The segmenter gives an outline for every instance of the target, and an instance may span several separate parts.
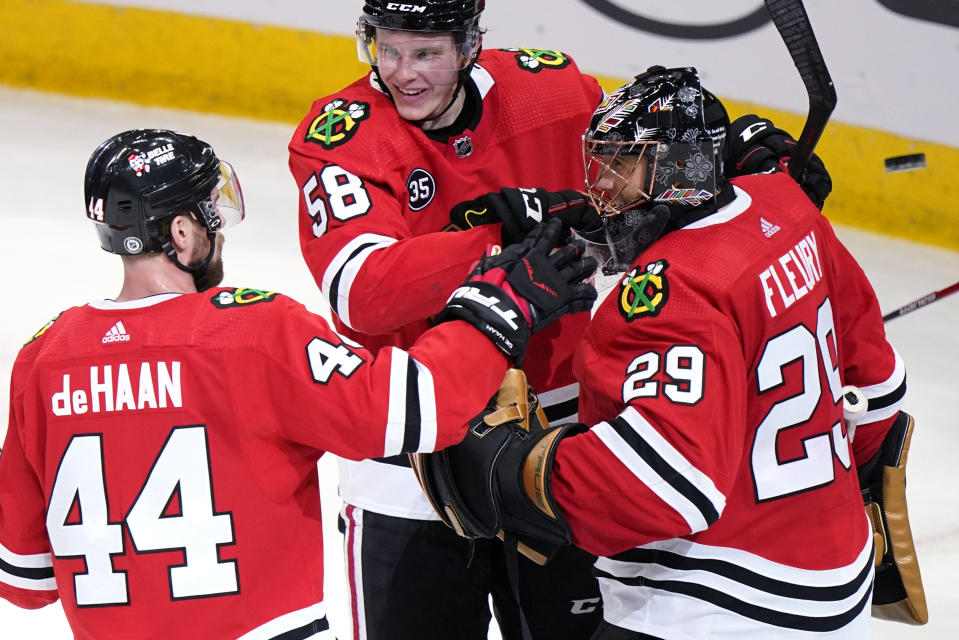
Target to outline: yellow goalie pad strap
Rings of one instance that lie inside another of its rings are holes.
[[[905,472],[908,453],[914,428],[914,419],[910,416],[900,456],[896,466],[883,466],[883,505],[885,513],[885,532],[877,504],[867,505],[866,510],[873,525],[874,537],[882,537],[882,546],[877,544],[876,557],[880,559],[886,550],[886,544],[891,550],[907,597],[898,602],[872,606],[873,617],[913,624],[924,624],[928,622],[928,613],[922,580],[907,510]]]
[[[522,370],[513,368],[508,370],[497,392],[494,411],[485,416],[484,422],[491,426],[497,426],[510,422],[515,422],[527,432],[531,431],[530,419],[534,413],[543,429],[548,427],[547,420],[537,397],[528,383],[525,374]]]
[[[541,511],[550,518],[556,519],[557,516],[550,503],[547,492],[546,479],[553,449],[558,445],[557,440],[563,429],[556,429],[538,441],[526,457],[522,472],[524,489],[531,502]]]

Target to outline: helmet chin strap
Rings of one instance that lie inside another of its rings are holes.
[[[210,245],[210,249],[206,257],[199,264],[191,265],[184,264],[180,261],[176,251],[170,238],[165,239],[161,246],[163,251],[172,262],[180,269],[192,275],[195,282],[204,276],[216,252],[216,233],[208,230],[207,235]]]

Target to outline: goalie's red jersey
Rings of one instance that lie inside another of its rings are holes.
[[[873,455],[899,409],[905,388],[904,366],[886,339],[876,297],[861,268],[837,239],[830,225],[786,174],[734,178],[736,200],[716,213],[663,237],[646,250],[598,309],[573,363],[581,388],[580,418],[591,430],[562,442],[557,453],[554,490],[578,545],[601,556],[597,563],[607,622],[623,627],[670,639],[714,637],[749,638],[807,637],[808,632],[836,633],[832,637],[857,638],[867,631],[872,577],[872,542],[859,491],[855,465]],[[870,403],[850,446],[843,421],[841,390],[845,383],[861,387]]]
[[[444,323],[407,351],[387,347],[376,356],[335,334],[324,320],[288,298],[271,292],[221,288],[198,294],[157,296],[130,303],[104,302],[66,310],[21,350],[12,374],[9,428],[0,459],[0,596],[29,609],[60,600],[77,639],[332,638],[324,607],[321,515],[316,461],[326,451],[353,458],[433,450],[461,440],[467,421],[483,407],[506,371],[506,359],[482,334],[463,321]]]
[[[499,223],[450,234],[450,210],[454,205],[504,187],[541,187],[549,190],[584,189],[581,137],[603,93],[594,78],[581,73],[571,58],[557,50],[484,50],[465,87],[476,110],[464,110],[465,130],[455,135],[426,131],[401,118],[390,98],[378,88],[371,73],[333,95],[317,100],[294,133],[289,146],[291,171],[299,190],[299,224],[301,251],[313,276],[331,306],[338,331],[371,348],[387,345],[406,347],[420,335],[488,246],[501,243]],[[572,352],[589,319],[586,313],[565,316],[531,338],[523,367],[553,422],[575,418],[577,390],[571,371]],[[341,466],[340,495],[347,502],[381,514],[432,520],[436,517],[409,469],[373,461]]]

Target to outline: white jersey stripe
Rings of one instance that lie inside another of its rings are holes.
[[[725,507],[725,498],[708,476],[697,469],[663,437],[633,407],[627,407],[616,420],[595,425],[592,430],[629,470],[681,516],[689,524],[691,534],[703,530],[720,515]],[[665,476],[661,471],[664,464],[668,468]]]
[[[24,555],[15,553],[7,548],[2,544],[0,544],[0,561],[8,563],[12,565],[24,568],[52,568],[52,557],[50,553],[30,554]]]
[[[643,483],[667,504],[679,513],[687,523],[692,533],[704,530],[708,525],[702,513],[678,491],[655,471],[646,462],[609,423],[603,422],[596,425],[591,429],[614,455]]]
[[[634,408],[628,406],[619,416],[627,421],[646,443],[654,449],[671,467],[680,473],[711,502],[717,514],[721,514],[725,507],[725,497],[717,488],[709,476],[699,470],[667,440]]]
[[[391,366],[389,384],[389,398],[387,422],[385,436],[383,457],[393,456],[402,453],[407,425],[407,377],[410,365],[410,359],[408,353],[398,348],[390,348]]]
[[[906,378],[905,365],[899,353],[894,350],[895,360],[894,370],[888,379],[875,385],[860,387],[860,390],[867,399],[869,408],[864,417],[857,423],[863,425],[886,419],[895,415],[900,411],[905,394]]]
[[[351,288],[358,272],[369,255],[374,251],[394,244],[398,240],[389,237],[376,234],[363,234],[349,241],[334,257],[324,273],[321,285],[321,290],[333,310],[344,323],[352,328],[349,317],[349,300]]]
[[[667,540],[646,545],[611,558],[599,558],[596,564],[605,603],[604,616],[613,624],[638,631],[658,630],[658,634],[671,638],[694,637],[690,620],[708,621],[709,633],[731,637],[806,637],[810,631],[824,632],[816,637],[861,638],[863,611],[868,618],[873,575],[871,538],[867,536],[858,557],[847,566],[826,570],[806,570],[779,564],[741,550],[701,545],[682,539]],[[646,605],[655,599],[655,606]]]
[[[51,554],[47,553],[22,555],[14,552],[0,544],[0,582],[17,588],[34,591],[56,591],[56,584],[53,572]]]

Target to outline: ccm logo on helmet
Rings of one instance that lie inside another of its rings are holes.
[[[424,13],[427,6],[410,4],[392,3],[387,3],[386,8],[389,10],[404,12],[419,13]]]

